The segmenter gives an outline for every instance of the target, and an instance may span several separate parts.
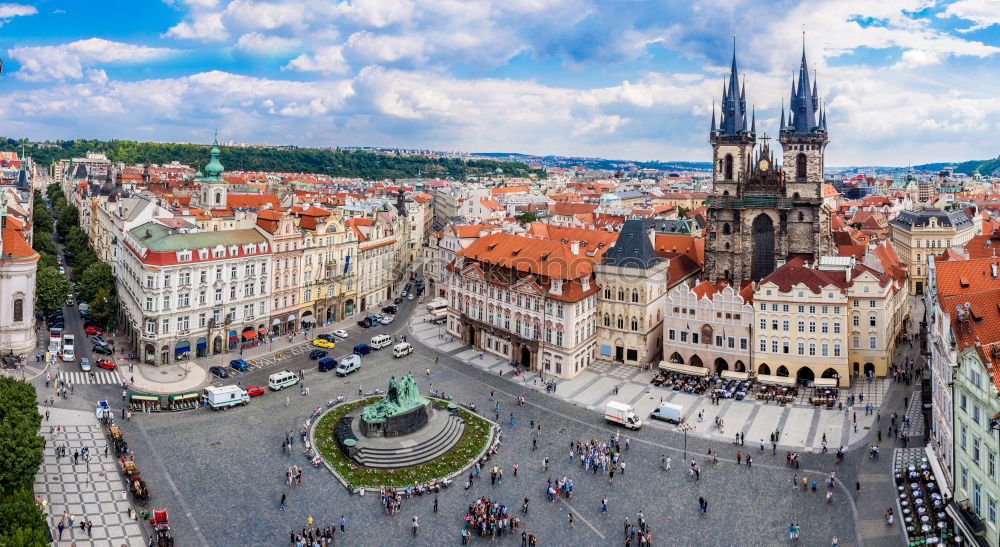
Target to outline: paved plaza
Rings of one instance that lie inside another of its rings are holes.
[[[92,412],[39,407],[39,412],[43,414],[48,410],[50,414],[49,420],[43,423],[43,433],[46,438],[43,462],[36,477],[34,488],[36,495],[47,501],[47,517],[56,545],[97,546],[111,547],[144,545],[143,523],[129,517],[130,503],[112,451],[105,457],[106,435]],[[66,528],[59,540],[58,524],[64,513],[74,518],[75,526]],[[85,447],[94,453],[87,462],[82,456],[74,466],[73,453]],[[57,460],[55,448],[65,444],[70,455]],[[80,521],[92,523],[91,536],[80,529]],[[64,430],[60,433],[49,434],[48,428],[58,426]]]
[[[352,337],[338,343],[335,356],[378,333],[408,335],[417,351],[399,360],[383,349],[364,356],[361,370],[345,378],[319,372],[301,349],[309,346],[274,345],[281,359],[259,358],[257,366],[220,383],[265,384],[267,375],[282,368],[306,370],[307,397],[296,389],[255,397],[248,406],[219,413],[206,410],[137,415],[121,426],[154,496],[149,508],[169,508],[173,532],[180,545],[282,545],[312,517],[316,525],[328,526],[346,515],[346,532],[336,538],[350,545],[457,545],[466,509],[475,497],[486,496],[517,512],[526,496],[531,499],[529,513],[521,516],[521,529],[537,535],[540,545],[623,545],[622,522],[642,511],[651,524],[657,545],[776,545],[786,542],[789,522],[802,525],[801,545],[829,545],[835,535],[842,545],[899,545],[899,527],[886,527],[880,517],[893,498],[878,494],[889,482],[888,461],[867,459],[863,447],[852,451],[841,465],[818,448],[822,432],[833,442],[861,446],[875,417],[865,417],[862,406],[843,411],[751,401],[727,401],[713,407],[708,399],[657,388],[648,383],[653,373],[597,362],[573,381],[560,381],[552,395],[531,377],[515,377],[509,364],[442,337],[418,315],[409,326],[402,312],[395,324],[375,330],[347,327]],[[475,403],[492,420],[494,403],[500,402],[504,444],[468,491],[460,480],[439,494],[439,512],[433,512],[434,495],[404,499],[400,514],[386,516],[376,495],[350,495],[324,467],[310,467],[297,441],[290,456],[282,454],[281,443],[286,432],[298,433],[312,411],[340,395],[353,399],[360,389],[384,388],[389,376],[415,372],[421,391],[434,388]],[[686,438],[674,426],[659,422],[632,433],[606,423],[596,410],[618,387],[616,397],[647,413],[661,398],[682,404],[695,427]],[[594,439],[604,442],[617,433],[630,440],[624,459],[627,469],[609,484],[609,475],[581,470],[578,455],[570,461],[569,443]],[[80,386],[75,396],[58,404],[89,412],[98,397],[120,404],[120,389],[97,384]],[[865,385],[865,398],[902,410],[904,390],[888,381]],[[546,501],[546,481],[566,476],[574,481],[573,497]],[[782,431],[779,453],[759,452],[756,442],[776,428]],[[284,471],[292,464],[303,468],[303,485],[287,488]],[[792,478],[817,479],[818,492],[792,490]],[[831,504],[825,503],[825,478],[835,469],[838,479]],[[783,450],[802,451],[801,468],[786,467]],[[495,464],[505,471],[502,484],[490,484],[488,469]],[[414,515],[421,523],[421,537],[412,542],[409,524]],[[737,465],[736,450],[753,454],[753,466]],[[693,456],[700,469],[700,480],[693,480],[686,471]],[[708,427],[716,414],[725,418],[724,434]],[[734,447],[730,433],[746,432],[747,446]],[[865,494],[855,499],[852,488],[856,480],[865,485]],[[708,514],[698,512],[699,495],[709,501]],[[664,470],[659,461],[669,455],[673,469]],[[286,510],[277,509],[282,493],[288,497]],[[719,455],[718,464],[707,459],[709,448]],[[608,495],[609,511],[601,512],[601,498]],[[887,437],[882,443],[887,453],[895,443]],[[697,423],[696,412],[705,409],[704,423]],[[858,433],[854,433],[852,419],[858,411]],[[568,527],[568,513],[574,513],[575,525]],[[542,458],[549,458],[548,471],[542,471]],[[515,405],[519,395],[527,398],[524,406]]]

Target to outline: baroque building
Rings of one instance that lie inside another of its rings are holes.
[[[825,114],[821,109],[815,81],[811,83],[804,49],[797,82],[793,79],[788,118],[782,106],[779,141],[783,150],[783,167],[777,167],[765,134],[758,149],[755,115],[747,109],[745,83],[741,87],[734,49],[731,71],[724,89],[718,126],[714,110],[709,139],[713,149],[713,190],[708,202],[708,222],[705,270],[707,278],[712,282],[723,279],[738,283],[745,280],[759,281],[793,257],[800,256],[814,263],[819,256],[832,254],[831,213],[823,200],[824,151],[828,141]]]

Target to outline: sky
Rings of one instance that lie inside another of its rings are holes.
[[[996,0],[458,0],[64,0],[0,4],[0,120],[0,135],[37,139],[110,138],[159,141],[208,142],[217,130],[220,140],[307,146],[379,146],[473,152],[510,152],[639,160],[709,161],[708,132],[714,100],[718,103],[735,45],[749,103],[756,111],[758,133],[776,134],[779,115],[804,47],[828,113],[828,166],[899,165],[992,158],[1000,154],[1000,1]]]

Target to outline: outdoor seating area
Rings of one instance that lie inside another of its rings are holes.
[[[650,381],[654,385],[691,394],[703,394],[709,389],[713,382],[706,376],[696,376],[675,372],[662,372]]]
[[[721,378],[714,391],[717,398],[732,398],[738,400],[743,400],[751,392],[754,384],[750,379],[742,380],[726,378]]]
[[[798,395],[798,387],[794,384],[794,379],[787,377],[764,375],[757,375],[757,390],[755,395],[758,400],[772,401],[782,404],[789,404],[793,403]]]
[[[832,407],[838,404],[839,392],[839,387],[816,387],[813,394],[810,398],[810,403],[816,406],[823,406]]]
[[[915,451],[898,451],[894,468],[894,482],[899,501],[901,524],[906,534],[908,546],[931,545],[960,545],[964,543],[964,539],[956,528],[946,510],[949,500],[943,495],[927,459],[923,453]]]

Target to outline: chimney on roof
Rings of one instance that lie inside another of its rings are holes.
[[[578,241],[570,241],[569,243],[570,247],[570,251],[575,255],[579,255],[580,249],[580,242]]]
[[[993,263],[990,265],[991,271],[991,275],[994,280],[998,279],[998,267],[997,263]]]

